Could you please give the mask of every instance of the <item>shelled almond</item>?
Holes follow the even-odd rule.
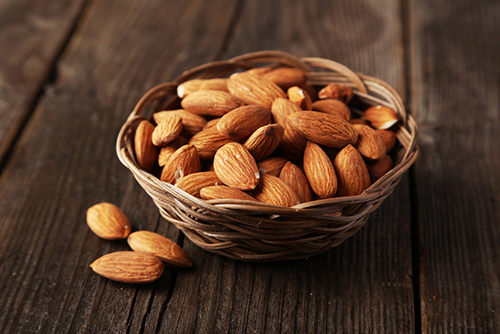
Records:
[[[397,141],[395,129],[400,118],[397,112],[387,106],[370,106],[363,110],[351,109],[351,101],[356,99],[356,90],[352,86],[340,83],[332,83],[322,86],[311,86],[307,81],[307,73],[297,69],[282,67],[262,67],[232,74],[225,78],[195,79],[179,84],[177,91],[180,103],[174,107],[183,109],[162,110],[152,114],[156,126],[144,120],[136,132],[135,140],[136,160],[141,168],[152,173],[162,167],[161,180],[173,184],[192,196],[204,199],[218,199],[222,198],[258,201],[281,206],[290,206],[318,199],[361,194],[393,167],[393,151]]]

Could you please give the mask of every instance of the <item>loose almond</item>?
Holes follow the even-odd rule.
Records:
[[[241,101],[236,98],[227,92],[214,90],[199,90],[192,93],[185,97],[181,102],[182,108],[190,112],[200,115],[221,116],[238,107],[241,105]]]
[[[174,141],[180,134],[183,128],[182,119],[179,115],[174,114],[166,118],[156,126],[152,136],[152,141],[154,145],[159,146],[164,146]]]
[[[250,105],[254,104],[262,106],[268,109],[270,109],[273,103],[276,98],[286,98],[286,96],[282,89],[272,82],[259,76],[246,73],[236,73],[230,76],[228,83],[229,92],[237,98],[245,102]]]
[[[214,186],[222,184],[222,183],[215,173],[214,171],[207,171],[203,172],[193,173],[186,176],[179,181],[175,185],[179,188],[192,195],[196,197],[200,197],[200,190],[205,187]]]
[[[266,158],[273,153],[279,144],[283,135],[284,131],[283,127],[278,124],[270,124],[261,127],[254,132],[246,141],[244,145],[253,156],[257,162],[261,160]]]
[[[158,148],[154,145],[152,141],[152,136],[155,128],[148,120],[142,120],[139,124],[136,130],[134,141],[134,146],[136,158],[140,168],[148,172],[152,170],[155,166],[158,155]]]
[[[301,203],[309,202],[313,200],[313,196],[311,188],[307,179],[303,171],[297,166],[291,162],[287,162],[283,168],[280,173],[279,178],[287,184],[291,189],[295,191],[299,198]]]
[[[207,122],[207,121],[204,117],[187,111],[182,109],[178,109],[174,110],[170,110],[160,111],[153,114],[153,117],[157,125],[159,124],[164,120],[172,115],[177,115],[181,117],[182,121],[182,135],[189,137],[201,131]]]
[[[260,176],[255,160],[245,147],[239,143],[233,142],[225,145],[218,150],[214,157],[214,169],[216,174],[224,184],[243,190],[250,190],[255,188],[259,182]]]
[[[327,154],[323,151],[319,145],[309,141],[307,144],[304,154],[303,166],[305,174],[313,191],[321,198],[331,198],[336,194],[338,185],[336,172],[332,163]]]
[[[240,139],[248,137],[258,128],[267,124],[271,121],[271,112],[267,109],[258,105],[247,105],[234,109],[222,117],[217,123],[217,128],[219,132],[227,138]]]
[[[302,110],[312,110],[312,102],[311,98],[308,93],[304,90],[296,86],[291,86],[287,91],[287,95],[290,101],[294,103],[299,106]]]
[[[215,186],[204,187],[200,192],[201,197],[206,200],[217,199],[233,199],[240,200],[257,201],[255,198],[240,190],[236,188],[222,185],[217,185]]]
[[[126,215],[116,206],[110,203],[100,203],[90,207],[87,211],[87,223],[89,227],[98,237],[109,240],[125,239],[131,233],[131,225]]]
[[[388,129],[398,122],[399,118],[397,113],[391,108],[384,106],[375,106],[367,109],[363,114],[363,118],[367,120],[371,123],[374,128],[381,129]]]
[[[261,202],[275,205],[287,207],[291,207],[300,203],[300,200],[297,194],[283,181],[277,177],[268,174],[264,174],[261,176],[261,180],[255,190],[250,193],[256,199]]]
[[[152,255],[139,253],[131,251],[121,251],[105,255],[93,262],[90,266],[93,270],[93,271],[102,276],[115,281],[133,284],[143,284],[153,282],[161,277],[164,269],[164,263],[157,257]]]
[[[291,87],[300,85],[304,84],[307,80],[307,74],[301,70],[292,68],[278,68],[261,74],[262,77],[274,83],[280,87],[284,90],[286,90]]]
[[[315,101],[312,105],[312,110],[319,111],[333,115],[341,118],[347,120],[347,121],[351,119],[351,112],[348,106],[343,102],[339,100],[331,99],[321,100]]]
[[[353,92],[352,88],[346,85],[334,83],[331,83],[324,87],[318,94],[319,99],[336,99],[341,101],[347,104],[349,103],[353,96]]]
[[[334,161],[335,168],[338,178],[338,189],[337,196],[344,196],[359,195],[370,186],[370,177],[365,163],[360,153],[351,145],[348,145],[338,153]]]
[[[201,159],[212,159],[219,148],[223,146],[228,143],[232,142],[235,140],[227,138],[221,134],[219,132],[216,127],[211,127],[196,134],[189,140],[189,144],[195,146]]]
[[[193,266],[192,263],[185,251],[177,244],[171,240],[159,234],[148,231],[137,231],[128,236],[127,241],[131,249],[139,253],[150,254],[160,259],[169,266],[185,268]]]
[[[279,176],[279,175],[281,171],[284,166],[289,160],[283,157],[277,156],[279,157],[274,157],[268,158],[259,162],[258,164],[258,168],[261,175],[266,174],[274,176]]]
[[[376,160],[380,158],[385,155],[386,151],[385,143],[380,135],[373,129],[367,125],[355,124],[353,126],[359,134],[358,141],[356,142],[355,147],[362,156],[369,159]]]
[[[371,161],[367,166],[367,167],[370,177],[371,182],[374,183],[394,167],[393,161],[389,155],[384,155],[383,157],[378,160]]]
[[[183,146],[178,149],[172,154],[167,162],[164,167],[161,176],[161,180],[173,184],[183,178],[183,177],[192,173],[200,172],[201,166],[200,159],[196,147],[192,145],[188,144]]]

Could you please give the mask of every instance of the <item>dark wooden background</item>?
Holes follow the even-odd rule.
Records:
[[[0,333],[255,333],[499,333],[500,325],[500,2],[496,0],[424,0],[280,1],[220,0],[202,1],[0,0]],[[169,81],[187,69],[211,61],[265,49],[283,50],[299,56],[317,56],[337,60],[354,70],[384,79],[398,90],[420,125],[420,158],[395,191],[354,237],[327,253],[300,261],[268,264],[241,263],[202,251],[160,217],[152,202],[114,155],[114,144],[119,129],[141,95],[158,83]],[[125,242],[103,242],[90,232],[84,220],[87,207],[105,200],[122,207],[136,229],[155,230],[182,244],[196,266],[188,270],[168,270],[158,282],[143,286],[119,284],[93,274],[88,264],[105,253],[128,249]]]

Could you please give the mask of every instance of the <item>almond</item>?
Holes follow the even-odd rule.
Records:
[[[394,167],[393,161],[389,155],[384,155],[383,157],[377,160],[371,161],[367,166],[367,167],[370,177],[371,182],[374,183]]]
[[[167,145],[162,147],[160,150],[158,157],[158,164],[161,168],[162,167],[166,164],[171,155],[180,147],[187,144],[188,142],[186,138],[179,136],[174,141]]]
[[[170,266],[184,268],[191,267],[192,263],[185,251],[177,244],[171,240],[159,234],[148,231],[138,231],[129,235],[127,239],[128,244],[135,252],[149,254],[158,258]]]
[[[248,150],[252,154],[256,161],[259,161],[267,157],[273,153],[279,144],[283,135],[284,131],[283,127],[278,124],[270,124],[261,127],[254,132],[246,141],[244,145]]]
[[[301,85],[298,85],[298,87],[304,90],[309,96],[313,102],[316,100],[317,100],[317,93],[315,88],[311,85],[307,83],[305,83]]]
[[[286,96],[284,92],[277,85],[270,81],[259,76],[246,73],[235,73],[230,76],[228,83],[228,88],[230,93],[237,98],[249,104],[254,104],[262,106],[268,109],[270,109],[273,103],[276,98],[285,98]]]
[[[272,175],[274,176],[278,176],[284,166],[288,161],[286,158],[278,156],[279,157],[272,157],[265,160],[259,162],[258,164],[258,168],[261,175],[264,174]]]
[[[234,143],[229,143],[221,147],[214,156],[214,169],[216,174],[224,184],[243,190],[250,190],[255,188],[259,182],[260,176],[255,160],[245,147],[239,143],[233,142]]]
[[[291,162],[287,162],[283,168],[280,173],[279,178],[287,184],[291,189],[295,191],[299,198],[301,203],[309,202],[313,200],[313,196],[311,188],[307,179],[303,171],[297,166]]]
[[[258,68],[253,68],[249,70],[245,71],[245,73],[253,75],[261,76],[262,75],[273,70],[272,68],[268,67],[256,67]]]
[[[306,73],[301,70],[293,68],[276,68],[276,69],[259,74],[264,78],[274,83],[280,87],[285,90],[293,86],[297,86],[303,84],[307,81],[307,77]]]
[[[246,138],[247,137],[260,127],[267,124],[271,121],[271,112],[267,109],[258,105],[247,105],[234,109],[222,117],[217,123],[217,128],[219,132],[227,138],[238,139]]]
[[[159,124],[166,118],[174,114],[180,116],[182,120],[182,134],[189,137],[201,131],[207,122],[207,121],[204,117],[187,111],[182,109],[178,109],[176,110],[170,110],[160,111],[153,114],[153,117],[156,123]]]
[[[164,146],[170,143],[176,139],[180,134],[182,130],[183,125],[182,124],[182,118],[178,115],[172,115],[166,118],[156,126],[152,136],[152,141],[154,145],[159,146]]]
[[[312,105],[312,110],[319,111],[333,115],[341,118],[347,120],[351,120],[351,112],[349,107],[343,102],[339,100],[331,99],[321,100],[315,101]]]
[[[164,269],[164,263],[157,257],[152,255],[139,253],[131,251],[121,251],[105,255],[94,261],[90,266],[97,274],[112,280],[125,283],[140,284],[150,283],[160,278]]]
[[[291,207],[300,203],[300,200],[298,196],[287,184],[277,177],[267,174],[263,174],[259,183],[255,190],[250,193],[256,199],[261,202],[275,205],[287,207]]]
[[[178,149],[171,155],[169,159],[165,165],[161,174],[161,180],[173,184],[183,178],[183,177],[192,173],[200,172],[201,166],[200,159],[196,147],[192,145],[188,144],[183,146]]]
[[[178,97],[182,99],[191,93],[192,93],[199,90],[204,80],[202,79],[192,79],[194,80],[189,80],[185,82],[180,84],[177,88],[177,93]]]
[[[212,90],[199,90],[192,93],[185,97],[181,102],[182,108],[190,112],[200,115],[221,116],[238,107],[241,105],[241,101],[236,98],[227,92]]]
[[[220,118],[216,118],[209,121],[204,125],[202,130],[204,130],[212,128],[216,128],[218,121],[222,118],[218,117]]]
[[[338,189],[337,196],[344,196],[359,195],[370,186],[370,177],[365,163],[359,152],[351,145],[348,145],[338,153],[334,161],[335,170],[336,170],[338,178]]]
[[[353,126],[359,134],[357,144],[356,142],[355,147],[362,156],[369,159],[375,160],[380,158],[385,155],[386,151],[385,143],[380,135],[373,129],[367,125],[355,124]]]
[[[227,78],[213,78],[211,79],[207,79],[203,80],[201,86],[200,85],[200,90],[216,90],[228,92],[227,84],[228,80]]]
[[[391,130],[378,129],[374,130],[380,135],[384,142],[386,150],[386,154],[387,153],[391,152],[396,142],[396,136],[395,132]]]
[[[307,144],[304,154],[303,167],[305,174],[313,191],[321,198],[331,198],[337,193],[337,176],[333,165],[326,153],[322,150],[320,146],[310,141]]]
[[[87,211],[87,223],[89,227],[98,237],[109,240],[125,239],[131,233],[131,225],[126,215],[116,206],[110,203],[100,203],[90,207]]]
[[[288,120],[291,125],[302,133],[304,137],[316,143],[331,147],[342,147],[348,144],[352,144],[356,143],[358,135],[353,126],[345,120],[329,114],[312,111],[304,111],[299,113],[295,113],[288,116]]]
[[[381,129],[388,129],[398,122],[399,118],[397,113],[391,108],[384,106],[375,106],[367,109],[363,114],[363,118],[367,120],[371,123],[374,128]]]
[[[142,120],[139,124],[136,130],[134,141],[134,146],[136,158],[140,168],[148,172],[152,170],[155,166],[158,155],[158,148],[154,145],[152,141],[152,136],[155,128],[148,120]]]
[[[219,148],[230,142],[232,142],[235,140],[227,138],[218,132],[217,128],[211,127],[200,132],[196,134],[189,140],[189,144],[194,145],[196,148],[201,159],[212,159]]]
[[[275,122],[283,126],[284,132],[278,148],[284,156],[291,160],[295,160],[301,158],[305,148],[307,140],[302,133],[293,127],[287,120],[289,115],[298,112],[303,112],[295,103],[283,98],[277,98],[272,106],[271,111]]]
[[[370,125],[370,124],[367,120],[360,118],[353,118],[349,120],[349,123],[354,125],[355,124]]]
[[[205,187],[214,186],[218,185],[222,183],[215,173],[214,171],[207,171],[203,172],[193,173],[186,176],[176,183],[175,186],[195,197],[200,197],[200,190]]]
[[[332,83],[324,87],[318,94],[319,99],[336,99],[348,104],[351,100],[353,96],[353,89],[347,85]]]
[[[206,200],[217,199],[231,199],[242,200],[257,201],[255,198],[240,190],[236,188],[222,185],[213,186],[205,187],[201,190],[200,194],[202,198]]]
[[[312,108],[312,103],[311,98],[308,93],[304,90],[296,86],[293,86],[288,89],[287,94],[289,100],[297,105],[303,110],[311,110]]]

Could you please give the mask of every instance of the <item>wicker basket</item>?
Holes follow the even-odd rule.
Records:
[[[174,224],[195,244],[208,251],[236,259],[259,262],[305,258],[324,252],[340,244],[359,230],[367,220],[369,216],[395,188],[403,175],[414,162],[418,154],[416,143],[418,132],[417,124],[411,116],[407,115],[401,99],[393,88],[378,79],[354,72],[336,62],[319,58],[298,58],[282,52],[264,51],[243,55],[229,60],[209,63],[188,71],[172,82],[158,85],[144,95],[126,121],[117,138],[116,151],[120,160],[132,173],[138,182],[151,197],[165,219]],[[355,89],[354,102],[369,105],[386,105],[397,111],[403,120],[396,127],[399,149],[394,168],[373,184],[362,195],[317,200],[301,204],[291,208],[282,207],[255,202],[232,200],[213,200],[205,201],[194,197],[172,185],[161,181],[155,176],[140,169],[134,157],[133,145],[134,131],[141,120],[150,118],[154,112],[175,107],[180,102],[175,93],[178,84],[190,79],[224,77],[235,72],[263,65],[295,67],[308,72],[309,83],[318,86],[335,82],[347,84]]]

